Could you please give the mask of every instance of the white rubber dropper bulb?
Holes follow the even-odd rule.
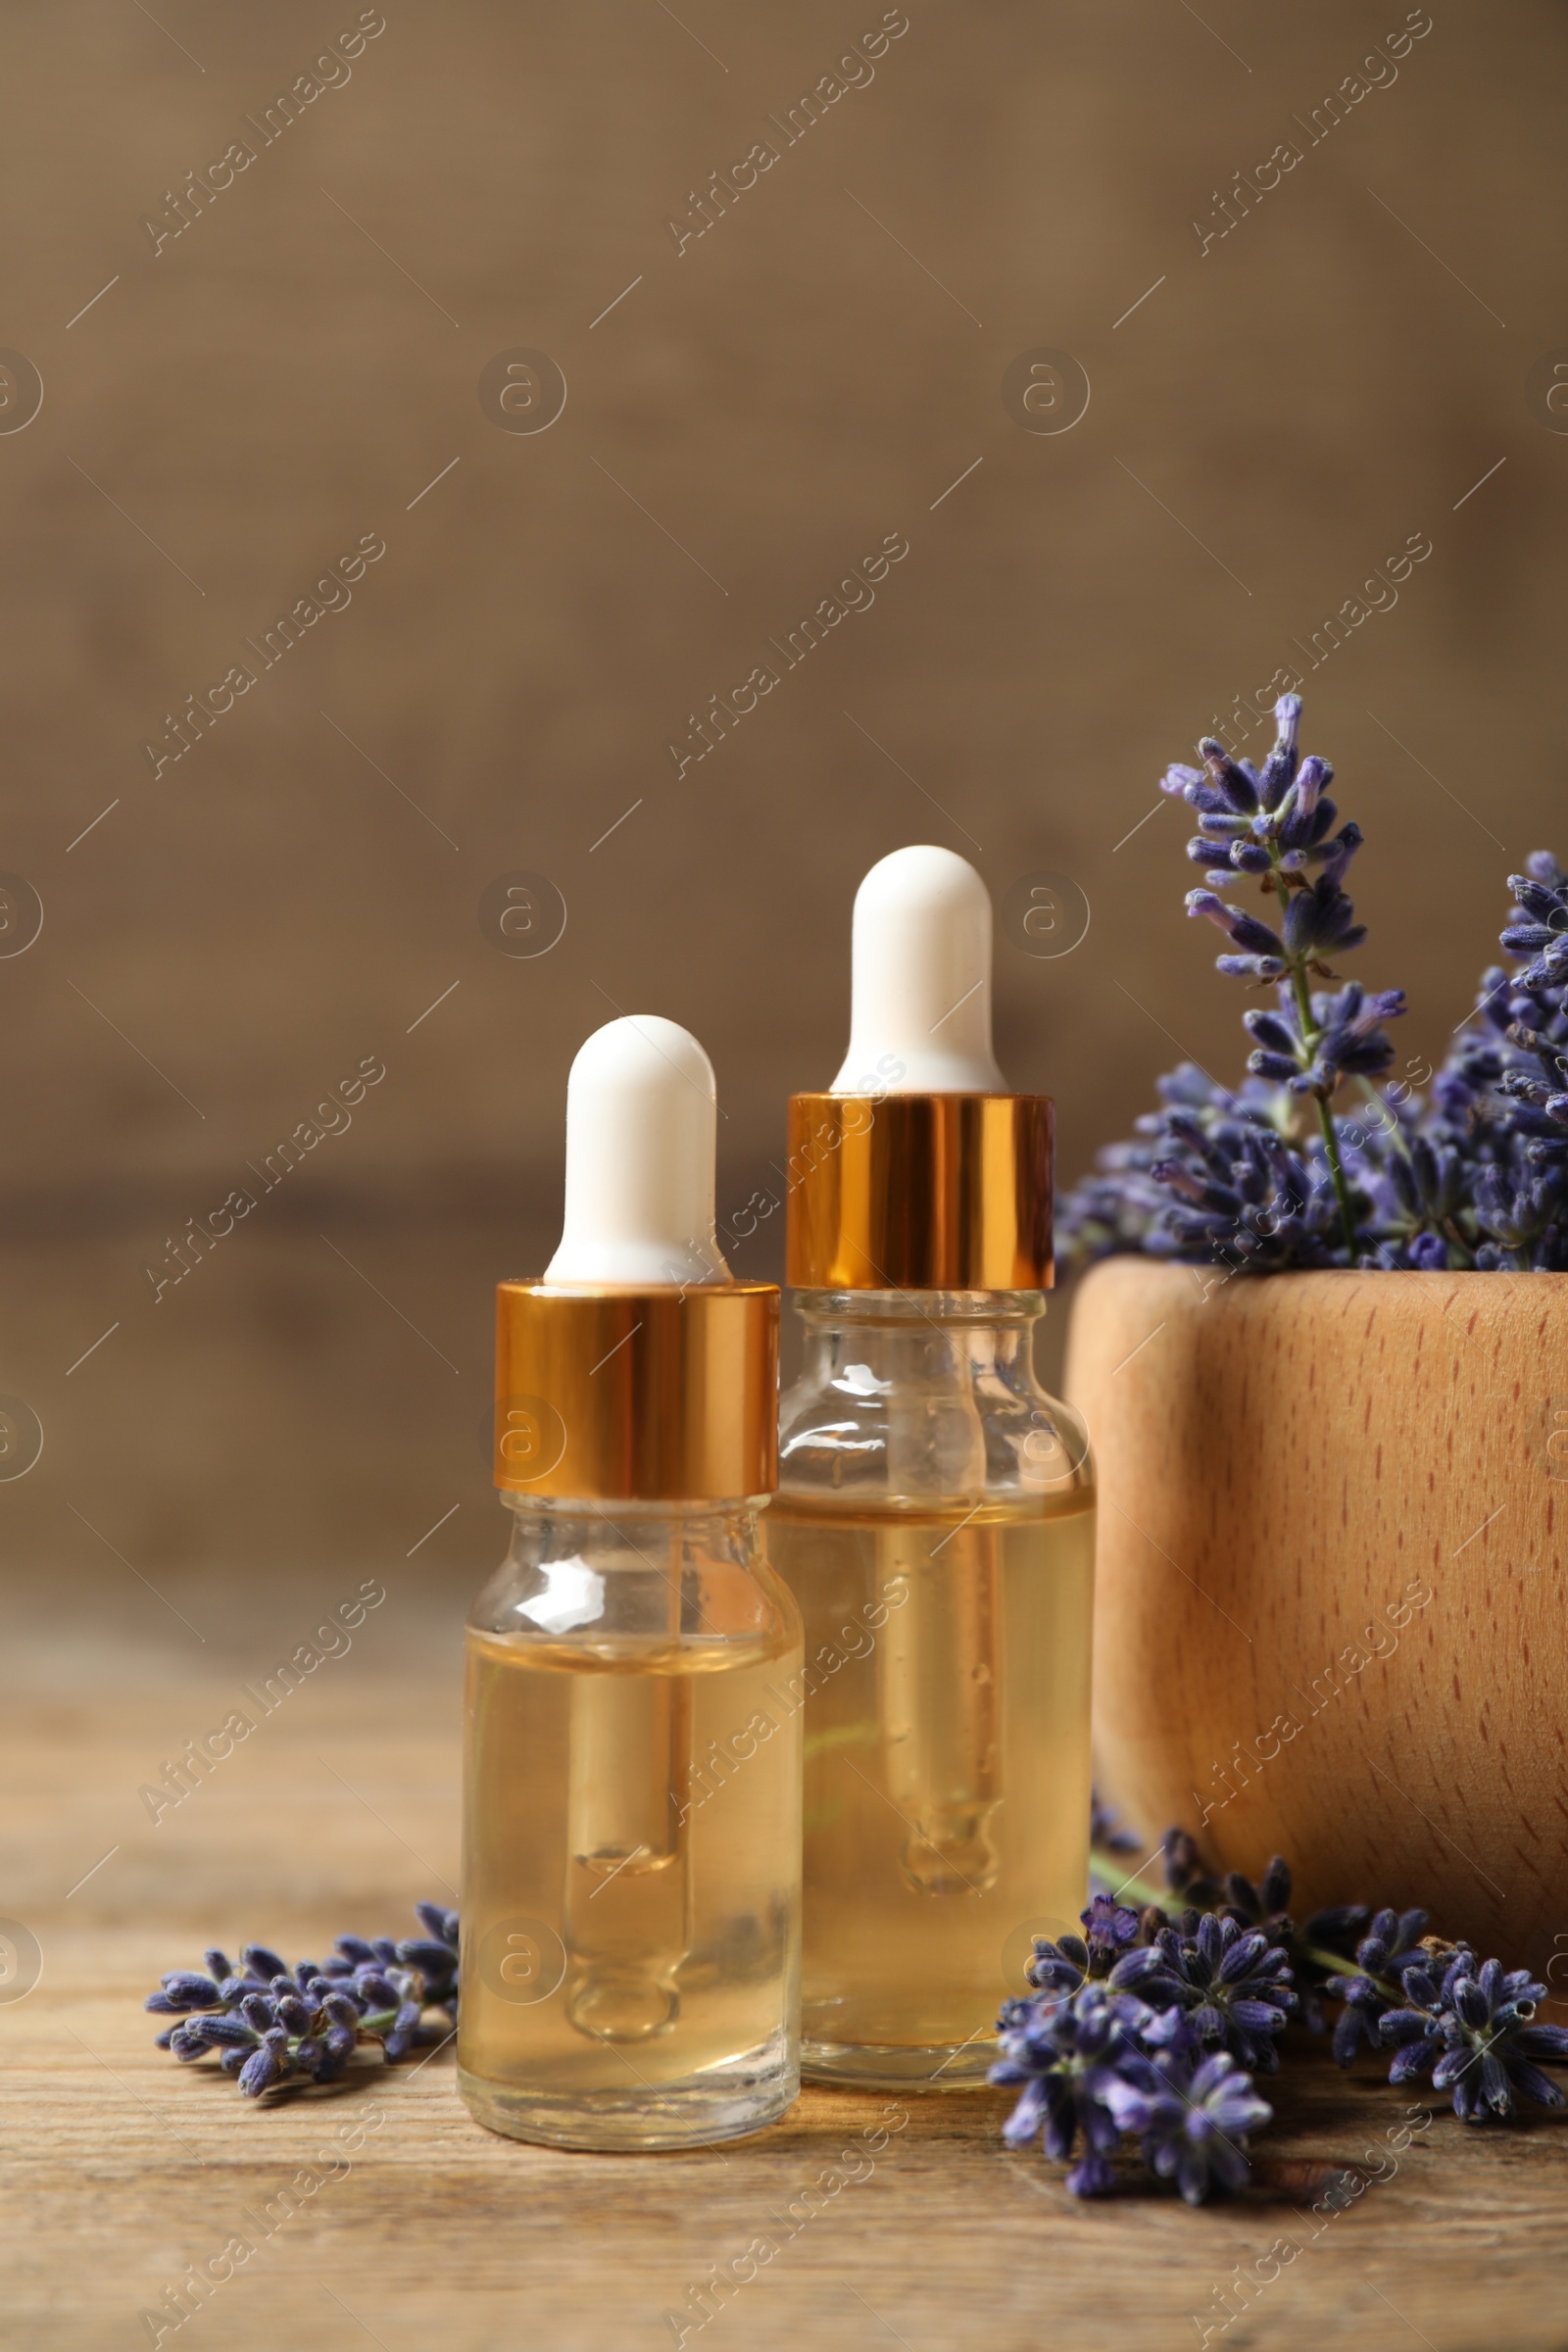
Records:
[[[565,1206],[563,1238],[543,1279],[553,1283],[634,1287],[729,1281],[729,1271],[716,1244],[714,1213],[716,1101],[714,1073],[705,1050],[685,1029],[657,1015],[620,1017],[596,1031],[579,1050],[568,1076],[566,1121]]]
[[[851,1044],[832,1091],[843,1094],[1005,1092],[992,1047],[992,906],[985,884],[967,861],[944,848],[912,845],[885,857],[867,872],[857,893],[853,921]]]

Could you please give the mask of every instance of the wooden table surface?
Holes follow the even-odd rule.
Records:
[[[395,2070],[367,2060],[344,2085],[273,2108],[247,2103],[209,2065],[183,2070],[157,2048],[140,2000],[163,1970],[252,1938],[319,1956],[339,1929],[403,1933],[412,1901],[456,1879],[458,1843],[457,1680],[463,1595],[386,1572],[389,1601],[182,1804],[153,1824],[137,1790],[360,1582],[360,1572],[269,1584],[241,1575],[150,1596],[109,1562],[105,1583],[15,1603],[0,1730],[5,1794],[1,1908],[37,1936],[43,1971],[32,1990],[0,2006],[0,2345],[94,2352],[155,2341],[144,2313],[237,2235],[255,2249],[164,2344],[460,2352],[674,2345],[690,2288],[743,2250],[884,2111],[881,2097],[808,2089],[784,2123],[750,2142],[679,2157],[586,2157],[538,2151],[483,2133],[455,2096],[451,2050]],[[997,2351],[1201,2344],[1312,2347],[1357,2324],[1386,2350],[1568,2346],[1568,2138],[1556,2117],[1516,2132],[1467,2130],[1443,2109],[1395,2163],[1379,2154],[1410,2104],[1366,2067],[1343,2076],[1310,2051],[1274,2091],[1279,2116],[1247,2197],[1197,2212],[1136,2183],[1117,2200],[1085,2205],[1066,2196],[1059,2169],[1002,2147],[1003,2093],[909,2099],[869,2171],[861,2160],[809,2223],[684,2341],[708,2352],[809,2342],[824,2352],[985,2344]],[[1311,2201],[1341,2164],[1381,2173],[1346,2210],[1313,2216]],[[1217,2295],[1238,2271],[1254,2278],[1252,2304],[1225,2332]]]

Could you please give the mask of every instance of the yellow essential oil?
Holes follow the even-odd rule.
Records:
[[[775,1629],[764,1639],[586,1646],[469,1630],[466,1672],[464,1931],[476,1958],[464,1985],[460,2056],[466,2097],[483,2122],[570,2145],[652,2147],[690,2137],[698,2109],[704,2137],[752,2129],[782,2084],[793,2094],[792,2021],[799,1992],[801,1714],[790,1688],[802,1668],[795,1614],[781,1593]]]
[[[770,1513],[770,1551],[801,1604],[806,1630],[805,1843],[802,2061],[808,2073],[887,2085],[951,2087],[983,2079],[1002,1996],[1019,1990],[1033,1937],[1074,1928],[1085,1897],[1089,1804],[1089,1684],[1095,1528],[1092,1494],[1077,1493],[1056,1510],[1022,1500],[929,1512],[841,1510],[782,1495]]]

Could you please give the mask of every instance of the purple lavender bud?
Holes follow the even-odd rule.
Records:
[[[1158,789],[1172,797],[1185,796],[1191,787],[1200,784],[1202,780],[1201,771],[1184,763],[1170,763],[1158,781]]]
[[[443,1940],[413,1938],[402,1941],[398,1947],[399,1957],[406,1965],[416,1967],[426,1975],[444,1976],[450,1972],[455,1963],[456,1955],[452,1948]]]
[[[144,2010],[160,2014],[184,2014],[183,2007],[161,1990],[145,1997]]]
[[[174,1971],[164,1975],[162,1984],[170,2008],[177,2012],[214,2009],[221,2005],[220,1988],[212,1979],[200,1973],[188,1971]]]
[[[1262,1008],[1252,1008],[1243,1014],[1243,1024],[1259,1044],[1278,1054],[1294,1054],[1298,1044],[1295,1034],[1285,1019]]]
[[[1295,1085],[1300,1066],[1293,1057],[1261,1049],[1254,1049],[1248,1057],[1246,1066],[1249,1072],[1274,1083]]]
[[[1228,798],[1205,778],[1184,787],[1183,798],[1203,815],[1235,814]]]
[[[1259,843],[1238,840],[1232,843],[1229,854],[1232,865],[1242,871],[1259,876],[1271,870],[1273,859],[1269,849]]]
[[[1340,886],[1351,859],[1362,844],[1363,836],[1358,826],[1352,821],[1345,825],[1330,847],[1330,851],[1325,862],[1325,880],[1336,889]]]
[[[1334,800],[1324,797],[1319,802],[1308,822],[1308,841],[1309,862],[1320,862],[1331,854],[1331,845],[1325,846],[1338,818],[1338,809]]]
[[[1543,994],[1554,990],[1568,965],[1568,938],[1559,937],[1522,973],[1516,977],[1525,989]]]
[[[1284,976],[1287,966],[1279,956],[1222,956],[1216,958],[1216,970],[1225,975],[1263,982],[1276,981]]]
[[[284,1994],[279,1996],[275,2004],[276,2018],[293,2034],[303,2034],[310,2030],[313,2012],[310,2002],[296,1994]]]
[[[230,1963],[220,1950],[211,1949],[204,1953],[204,1961],[210,1975],[220,1983],[232,1974]]]
[[[361,2013],[355,2002],[344,1994],[338,1993],[327,1996],[322,2003],[322,2011],[331,2025],[344,2028],[352,2034],[356,2033],[359,2025]]]
[[[1249,773],[1246,767],[1232,759],[1215,738],[1203,738],[1199,747],[1213,786],[1235,811],[1250,815],[1257,809],[1258,802],[1255,776]]]
[[[242,2017],[257,2034],[267,2034],[277,2025],[275,2005],[270,1997],[257,1992],[246,1996],[240,2004]]]
[[[1259,782],[1259,791],[1265,809],[1277,807],[1297,772],[1298,752],[1297,741],[1301,706],[1299,695],[1290,694],[1279,697],[1275,707],[1277,736],[1275,746],[1264,762]]]
[[[1546,924],[1536,922],[1526,922],[1506,926],[1500,934],[1500,943],[1510,954],[1531,956],[1549,946],[1559,934]]]
[[[268,1947],[254,1945],[242,1947],[241,1960],[248,1971],[264,1983],[269,1983],[279,1977],[287,1977],[289,1973],[285,1962]]]
[[[212,2047],[227,2047],[248,2050],[254,2047],[257,2037],[247,2023],[232,2017],[216,2016],[203,2020],[201,2031]]]
[[[328,2028],[324,2037],[325,2054],[336,2070],[340,2070],[343,2064],[356,2050],[358,2037],[355,2027],[334,2021]]]
[[[1296,802],[1302,814],[1309,815],[1317,809],[1323,792],[1333,776],[1333,767],[1327,760],[1315,756],[1309,756],[1301,761],[1295,783]]]
[[[1241,910],[1237,910],[1229,927],[1230,935],[1239,947],[1253,955],[1263,956],[1276,956],[1282,954],[1282,942],[1276,933],[1260,920]]]
[[[1190,915],[1207,917],[1228,933],[1237,945],[1256,955],[1279,956],[1282,952],[1282,944],[1276,934],[1254,917],[1227,904],[1210,891],[1194,890],[1188,893],[1186,902]]]
[[[384,2049],[388,2061],[400,2060],[407,2053],[415,2028],[419,2020],[421,2003],[410,1999],[399,2007],[391,2029],[384,2037]]]
[[[171,2030],[169,2045],[176,2058],[183,2062],[191,2062],[204,2055],[209,2046],[206,2029],[207,2021],[192,2020]]]
[[[244,2062],[239,2074],[239,2086],[242,2096],[259,2097],[280,2080],[282,2072],[282,2060],[270,2043],[265,2043]]]

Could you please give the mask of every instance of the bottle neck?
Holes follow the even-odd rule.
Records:
[[[879,1381],[923,1387],[992,1375],[1008,1387],[1032,1388],[1034,1334],[1047,1309],[1044,1293],[1028,1292],[802,1291],[794,1301],[805,1330],[802,1377],[832,1377],[852,1358]]]
[[[512,1522],[509,1554],[478,1597],[468,1620],[471,1630],[584,1644],[773,1639],[782,1619],[761,1538],[760,1512],[764,1496],[651,1502],[531,1497],[506,1493]]]
[[[612,1550],[623,1544],[634,1550],[644,1539],[660,1547],[667,1545],[675,1534],[714,1541],[723,1550],[748,1549],[756,1539],[759,1516],[772,1497],[767,1494],[743,1497],[656,1500],[534,1496],[498,1489],[500,1501],[514,1515],[514,1541],[535,1545],[541,1541],[573,1544],[583,1539]]]
[[[998,1500],[1058,1503],[1088,1483],[1086,1439],[1076,1416],[1044,1394],[1035,1376],[1032,1340],[1046,1303],[1041,1291],[1009,1292],[805,1292],[796,1299],[806,1335],[800,1376],[781,1406],[781,1493],[793,1500],[829,1494],[876,1504]]]

